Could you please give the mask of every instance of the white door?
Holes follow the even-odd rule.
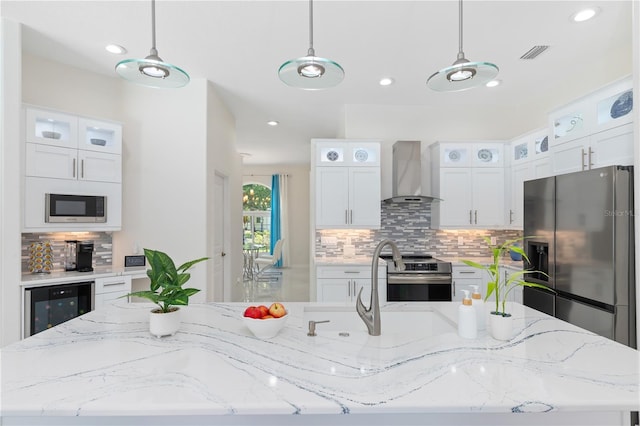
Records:
[[[349,185],[348,172],[348,168],[344,167],[316,167],[316,227],[321,228],[341,227],[343,228],[347,226],[348,220]]]
[[[554,175],[570,173],[583,170],[588,168],[588,152],[590,148],[589,143],[589,137],[584,137],[552,147],[551,149],[552,169]]]
[[[440,193],[444,201],[439,202],[440,214],[440,226],[469,226],[473,224],[471,201],[472,194],[471,181],[471,168],[447,168],[440,171]]]
[[[524,182],[532,178],[532,170],[530,162],[522,164],[514,165],[511,170],[511,205],[509,213],[508,224],[518,228],[523,228],[523,196]]]
[[[104,182],[108,182],[121,183],[122,167],[121,155],[92,151],[78,150],[78,176],[80,180]]]
[[[595,165],[591,168],[613,165],[632,165],[634,152],[633,143],[633,122],[628,124],[591,135],[591,146],[594,153],[591,161]]]
[[[482,227],[493,226],[502,227],[505,223],[504,182],[504,168],[474,168],[472,173],[473,187],[472,195],[473,199],[473,220],[474,224]]]
[[[220,302],[225,301],[229,301],[231,296],[230,287],[225,272],[226,255],[225,246],[227,227],[225,226],[228,216],[227,212],[228,206],[226,194],[226,178],[216,174],[214,180],[213,213],[213,227],[214,231],[213,240],[213,279],[210,281],[207,293],[207,299]]]
[[[77,157],[78,151],[74,149],[31,143],[26,143],[26,176],[43,177],[61,179],[77,179]]]
[[[349,223],[354,226],[380,227],[380,197],[380,169],[376,167],[349,168]]]

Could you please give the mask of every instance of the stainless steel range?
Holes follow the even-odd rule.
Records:
[[[387,261],[387,301],[452,301],[452,270],[451,263],[439,260],[430,255],[418,254],[403,255],[402,260],[405,266],[404,270],[397,269],[391,255],[382,255],[381,258]]]

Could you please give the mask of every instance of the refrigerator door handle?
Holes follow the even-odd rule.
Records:
[[[585,158],[587,154],[586,153],[584,148],[581,148],[581,153],[582,157],[581,164],[581,170],[585,170],[586,168]]]
[[[594,154],[594,151],[593,151],[590,146],[588,149],[588,169],[590,170],[593,168],[594,164],[592,161],[592,154]]]

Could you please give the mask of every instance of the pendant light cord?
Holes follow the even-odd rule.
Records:
[[[459,53],[463,55],[463,0],[459,0]]]
[[[315,52],[313,46],[313,0],[309,0],[309,43],[308,56],[315,56]]]
[[[156,46],[156,38],[155,17],[155,0],[151,0],[152,20],[152,50],[156,52],[155,54],[157,54]]]

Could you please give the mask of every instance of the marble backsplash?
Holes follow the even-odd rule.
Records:
[[[427,203],[390,203],[382,202],[381,215],[381,229],[377,230],[320,230],[316,232],[315,248],[317,257],[370,256],[379,242],[385,239],[390,239],[395,242],[403,253],[428,253],[435,256],[448,257],[473,257],[490,255],[484,237],[495,237],[498,243],[521,237],[523,232],[519,230],[438,230],[430,229],[431,219],[431,205]]]
[[[64,271],[64,256],[65,240],[92,241],[94,244],[93,267],[108,266],[112,266],[112,237],[111,233],[103,232],[57,232],[53,233],[23,233],[21,243],[21,263],[22,273],[28,273],[29,249],[31,242],[37,242],[50,241],[52,249],[53,265],[53,271]]]

